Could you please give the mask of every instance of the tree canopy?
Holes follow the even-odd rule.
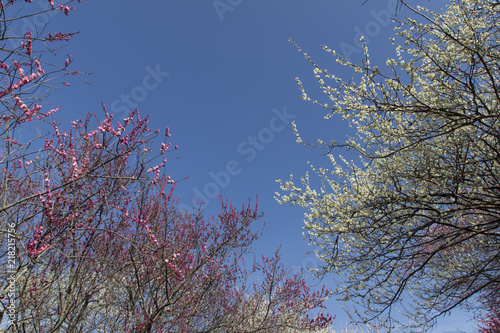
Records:
[[[325,264],[316,272],[320,277],[329,274],[337,283],[336,295],[344,300],[355,300],[359,306],[359,320],[363,322],[376,318],[391,327],[394,323],[395,308],[413,320],[407,325],[425,327],[433,324],[436,318],[459,306],[485,310],[498,309],[498,292],[500,288],[500,144],[499,104],[500,100],[500,2],[485,0],[452,0],[445,10],[435,12],[421,7],[413,8],[401,0],[402,5],[413,13],[398,26],[398,37],[393,39],[397,56],[386,61],[385,65],[372,66],[366,45],[364,60],[359,64],[352,63],[326,46],[324,50],[335,56],[337,64],[351,69],[354,73],[352,78],[346,80],[321,67],[298,46],[294,44],[314,67],[314,75],[327,98],[326,103],[309,97],[301,81],[297,79],[302,91],[302,99],[315,103],[327,111],[325,118],[340,117],[356,130],[356,135],[341,143],[329,139],[319,139],[317,143],[309,143],[300,136],[300,123],[294,127],[298,142],[313,147],[326,150],[331,166],[311,166],[313,172],[320,177],[322,184],[318,190],[311,184],[307,175],[299,182],[278,180],[283,193],[277,193],[278,202],[304,206],[307,210],[305,228],[311,243],[318,247],[317,255]],[[360,160],[352,161],[335,154],[339,150],[357,154]]]
[[[149,116],[142,116],[136,108],[119,120],[102,105],[103,118],[89,112],[85,118],[72,121],[68,130],[58,123],[57,113],[60,108],[45,111],[47,89],[70,86],[68,82],[57,82],[62,78],[80,74],[72,69],[71,56],[57,56],[57,47],[72,39],[74,32],[47,33],[45,29],[54,15],[71,17],[71,2],[39,1],[40,11],[29,1],[0,1],[0,78],[0,265],[0,331],[5,332],[158,332],[302,332],[319,331],[329,326],[333,318],[321,310],[329,293],[328,289],[312,290],[301,273],[292,274],[281,264],[279,252],[270,258],[255,259],[253,245],[260,235],[253,227],[261,215],[256,204],[244,204],[240,210],[220,197],[221,208],[217,216],[208,216],[197,206],[192,214],[182,213],[173,192],[176,182],[166,173],[167,157],[175,156],[178,146],[171,144],[169,127],[161,129],[149,127]],[[20,21],[28,31],[18,31]]]

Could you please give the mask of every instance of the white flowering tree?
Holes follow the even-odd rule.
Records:
[[[316,271],[319,277],[331,272],[338,285],[336,292],[340,299],[357,301],[359,321],[381,320],[388,326],[395,325],[395,309],[411,318],[405,325],[424,327],[432,325],[436,318],[459,306],[484,310],[498,309],[498,298],[493,299],[500,289],[500,110],[500,2],[484,0],[452,0],[447,8],[438,13],[419,7],[415,9],[402,2],[414,14],[397,28],[399,37],[393,40],[397,54],[396,59],[388,59],[385,66],[372,66],[365,46],[365,60],[360,64],[353,64],[325,46],[324,50],[333,54],[338,64],[349,68],[355,72],[353,79],[345,80],[320,67],[296,45],[298,49],[314,67],[314,73],[327,100],[317,101],[308,96],[301,81],[297,79],[302,91],[302,98],[326,109],[326,119],[339,116],[358,132],[355,136],[342,143],[320,140],[312,145],[301,138],[299,125],[294,127],[298,142],[327,151],[330,167],[311,166],[323,183],[318,190],[310,183],[307,175],[299,182],[278,180],[283,193],[276,193],[279,203],[299,205],[308,209],[305,227],[311,243],[317,246],[317,255],[325,265]],[[359,159],[356,163],[334,154],[337,150],[357,153]]]

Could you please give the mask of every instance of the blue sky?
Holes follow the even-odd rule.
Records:
[[[176,189],[183,205],[192,205],[194,195],[205,197],[208,212],[217,212],[219,206],[215,195],[219,193],[237,205],[258,195],[266,226],[262,237],[256,247],[257,252],[271,255],[281,243],[284,264],[296,269],[317,264],[316,258],[303,254],[311,249],[301,235],[304,210],[298,207],[280,206],[273,197],[278,188],[275,179],[288,179],[291,173],[300,178],[309,169],[306,162],[328,165],[327,160],[318,151],[296,144],[290,122],[295,119],[304,139],[314,142],[319,138],[340,140],[350,130],[337,119],[323,120],[324,110],[301,100],[295,77],[300,77],[311,95],[321,96],[313,75],[312,67],[288,41],[290,37],[319,63],[341,75],[347,75],[321,47],[323,43],[354,60],[361,60],[357,40],[362,34],[366,35],[373,63],[384,63],[386,58],[395,55],[388,38],[393,35],[394,23],[387,21],[387,12],[394,16],[394,0],[347,1],[310,0],[266,1],[233,0],[185,1],[150,1],[139,4],[128,0],[107,0],[103,1],[86,1],[67,17],[61,14],[50,18],[52,26],[48,31],[81,31],[61,52],[73,54],[74,69],[93,72],[92,76],[82,76],[89,84],[72,79],[70,88],[54,92],[47,101],[63,108],[57,117],[66,125],[90,111],[99,113],[101,100],[119,118],[137,106],[142,114],[150,113],[153,127],[170,127],[172,143],[180,146],[175,157],[169,158],[168,171],[174,180],[187,179],[180,181]],[[467,323],[463,313],[455,312],[450,316],[440,320],[434,332],[472,331],[473,324]],[[334,299],[327,303],[331,314],[337,315],[336,325],[341,327],[348,319]],[[432,1],[429,5],[440,7],[446,1]],[[47,0],[34,0],[33,5],[45,4]],[[323,282],[333,287],[326,278]],[[402,20],[404,12],[396,17]]]

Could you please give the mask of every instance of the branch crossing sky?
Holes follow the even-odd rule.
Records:
[[[92,76],[81,76],[89,85],[77,79],[70,81],[71,87],[55,92],[46,100],[62,108],[57,117],[67,129],[71,120],[84,117],[88,111],[99,113],[101,100],[117,119],[124,118],[127,112],[137,107],[142,114],[151,113],[151,127],[164,128],[169,125],[172,144],[180,146],[175,155],[169,158],[167,166],[172,179],[179,181],[176,192],[183,207],[190,207],[196,196],[206,202],[206,210],[215,214],[220,207],[216,196],[220,194],[238,206],[250,198],[254,203],[257,193],[266,224],[263,235],[256,247],[256,254],[272,255],[280,243],[284,263],[294,269],[313,267],[319,263],[313,254],[303,254],[311,249],[302,235],[304,209],[280,205],[272,198],[279,187],[274,180],[302,177],[309,169],[307,162],[328,167],[328,159],[319,151],[297,144],[290,121],[295,120],[304,140],[315,143],[319,139],[341,141],[350,130],[338,117],[324,120],[325,110],[303,101],[295,77],[302,79],[309,96],[321,99],[323,95],[314,78],[311,65],[287,39],[292,39],[320,65],[339,75],[352,75],[336,65],[333,57],[322,50],[321,45],[326,45],[354,61],[360,62],[362,54],[359,39],[364,34],[374,64],[383,65],[387,57],[395,57],[395,52],[388,38],[394,34],[392,18],[402,20],[407,12],[395,13],[396,0],[344,1],[319,0],[307,1],[219,0],[197,1],[150,1],[143,3],[128,1],[108,0],[104,1],[85,1],[67,16],[62,15],[48,16],[38,21],[25,20],[20,30],[42,28],[46,21],[51,21],[48,30],[80,31],[61,52],[72,54],[75,70],[94,72]],[[475,323],[466,321],[471,317],[456,310],[451,316],[440,319],[434,332],[472,331]],[[335,299],[328,302],[329,313],[337,315],[335,326],[342,329],[348,319]],[[434,0],[415,4],[440,8],[447,2]],[[33,0],[33,5],[45,8],[47,0]],[[321,283],[334,288],[326,278]]]

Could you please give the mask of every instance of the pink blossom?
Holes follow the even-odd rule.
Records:
[[[28,56],[31,56],[32,52],[32,32],[30,31],[28,31],[24,34],[25,42],[22,43],[22,47],[25,48],[26,48],[26,52]]]
[[[75,33],[65,33],[59,32],[54,34],[50,33],[49,32],[47,39],[48,40],[52,42],[53,41],[69,41],[74,34]]]
[[[60,3],[59,7],[62,12],[67,16],[68,16],[70,9],[74,9],[67,6],[64,6],[61,4]]]

